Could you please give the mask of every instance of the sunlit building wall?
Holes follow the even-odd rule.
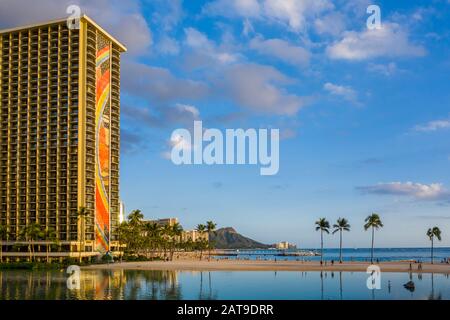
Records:
[[[2,243],[5,255],[26,256],[17,245],[25,241],[23,231],[27,226],[37,223],[58,240],[63,252],[52,252],[51,255],[77,255],[81,251],[83,256],[91,256],[113,251],[117,245],[116,230],[119,223],[119,212],[120,76],[120,55],[127,49],[88,17],[82,16],[78,29],[69,29],[65,19],[0,31],[0,223],[8,228],[8,239]],[[39,255],[46,241],[36,241],[35,252]],[[86,215],[79,216],[80,208],[86,208]]]

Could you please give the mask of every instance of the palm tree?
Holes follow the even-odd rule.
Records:
[[[323,261],[323,232],[329,234],[330,223],[325,219],[327,218],[320,218],[319,220],[315,222],[316,227],[315,230],[318,231],[320,230],[321,238],[321,264]]]
[[[3,240],[7,240],[8,234],[8,230],[6,225],[0,225],[0,263],[4,262],[3,261]]]
[[[374,233],[375,229],[378,229],[384,226],[381,220],[379,215],[376,213],[372,213],[372,214],[368,216],[365,220],[366,224],[365,223],[364,228],[366,231],[370,228],[372,229],[372,233],[371,252],[371,263],[373,263],[374,247]]]
[[[161,228],[157,223],[153,222],[149,222],[144,225],[144,229],[146,237],[146,246],[149,250],[153,252],[156,247],[156,245],[159,241],[160,240]]]
[[[213,245],[211,241],[209,239],[210,234],[215,232],[215,231],[217,224],[216,224],[212,221],[207,221],[206,226],[206,230],[208,234],[208,242],[209,256],[208,260],[210,260],[211,256],[211,250]]]
[[[141,210],[137,209],[138,210],[133,210],[128,216],[128,220],[131,225],[137,225],[141,224],[142,220],[143,220],[144,216],[141,212]]]
[[[440,242],[441,240],[441,232],[439,228],[435,226],[436,227],[430,228],[428,229],[427,234],[431,242],[431,264],[435,263],[434,262],[434,240],[435,236]]]
[[[177,243],[177,242],[181,242],[181,235],[182,237],[183,229],[182,227],[178,222],[174,224],[171,227],[172,242],[173,246],[172,248],[170,260],[173,260],[173,258],[175,247]]]
[[[169,250],[169,255],[170,253],[170,248],[172,237],[172,227],[168,224],[167,224],[162,227],[162,241],[164,253],[164,259],[166,259],[168,258],[167,253],[168,248]]]
[[[145,240],[142,233],[142,221],[144,217],[144,216],[138,208],[137,210],[133,210],[128,216],[128,224],[130,228],[130,234],[131,232],[130,238],[128,242],[130,250],[131,251],[133,251],[137,253],[139,252],[143,245],[143,241]]]
[[[201,234],[205,234],[204,233],[206,230],[206,226],[203,224],[198,224],[195,230]],[[202,260],[203,248],[203,239],[202,237],[199,243],[200,253],[200,260]]]
[[[127,235],[128,227],[128,223],[125,221],[118,226],[117,231],[119,247],[120,256],[119,258],[121,263],[123,258],[122,243],[127,240],[125,240],[128,234]]]
[[[22,237],[29,242],[28,247],[30,255],[30,262],[32,262],[34,257],[34,241],[37,240],[42,237],[42,231],[40,225],[36,223],[31,223],[23,228],[20,233],[21,237]]]
[[[50,242],[55,243],[53,244],[58,244],[59,242],[58,240],[56,231],[52,229],[48,229],[48,230],[44,232],[46,243],[46,259],[48,264],[49,262],[49,254],[51,249],[51,245]]]
[[[343,231],[350,231],[350,225],[346,219],[344,218],[339,218],[337,221],[337,223],[333,225],[334,230],[332,233],[334,234],[339,231],[340,233],[340,247],[339,258],[339,262],[342,263],[342,239]]]
[[[85,224],[85,219],[88,214],[88,212],[86,208],[84,207],[80,207],[77,213],[78,219],[80,222],[80,235],[78,244],[79,254],[79,261],[81,264],[82,258],[82,249],[81,251],[82,246],[85,247],[85,230],[84,232]]]

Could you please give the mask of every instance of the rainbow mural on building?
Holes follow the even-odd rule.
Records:
[[[96,70],[96,166],[95,173],[96,177],[95,204],[95,218],[96,250],[104,254],[109,251],[110,229],[110,202],[109,198],[110,192],[110,128],[110,70],[111,66],[110,62],[111,46],[110,42],[100,34],[97,39]]]

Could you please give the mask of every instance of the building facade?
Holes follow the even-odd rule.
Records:
[[[26,256],[29,244],[33,239],[35,255],[44,255],[43,249],[49,242],[58,243],[58,249],[49,253],[53,257],[75,256],[88,257],[102,254],[117,249],[116,230],[119,220],[120,68],[120,55],[127,49],[88,17],[82,16],[76,29],[69,28],[66,19],[0,31],[0,225],[6,226],[7,236],[2,241],[3,251],[8,258]],[[42,233],[34,235],[30,230],[38,225]]]
[[[190,230],[186,231],[183,231],[182,233],[181,240],[184,242],[190,241],[195,242],[203,241],[208,242],[209,240],[209,236],[208,232],[200,232],[196,230]]]
[[[296,249],[296,245],[290,243],[286,241],[283,241],[276,244],[276,249],[283,250],[292,249]]]
[[[147,223],[154,223],[160,226],[165,226],[167,225],[171,227],[180,222],[178,220],[177,218],[161,218],[163,219],[149,220],[145,220],[142,222]]]

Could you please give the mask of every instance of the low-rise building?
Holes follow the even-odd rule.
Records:
[[[202,240],[209,241],[209,236],[207,232],[200,232],[196,230],[190,230],[188,231],[183,231],[182,236],[182,241],[185,242],[189,241],[190,239],[192,242],[196,242]]]
[[[276,249],[283,250],[292,249],[296,249],[296,245],[290,243],[286,241],[283,241],[276,244]]]
[[[178,223],[178,218],[162,218],[164,219],[149,220],[145,220],[142,222],[147,223],[155,223],[161,226],[165,226],[167,225],[172,226]]]

